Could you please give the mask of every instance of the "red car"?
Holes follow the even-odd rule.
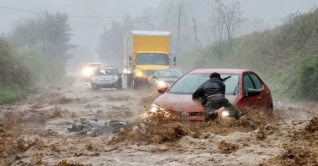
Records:
[[[250,107],[252,108],[265,109],[270,115],[273,110],[273,103],[270,90],[260,77],[254,72],[249,70],[231,69],[199,69],[188,72],[181,77],[170,87],[166,87],[158,89],[158,93],[164,93],[156,99],[152,105],[151,112],[156,112],[156,110],[163,110],[169,113],[169,119],[177,119],[184,118],[188,120],[199,120],[204,121],[205,117],[204,108],[200,104],[196,103],[192,100],[192,95],[200,85],[209,79],[209,75],[214,72],[220,73],[222,78],[232,76],[223,83],[226,85],[226,97],[231,103],[235,105],[241,110],[245,110]]]

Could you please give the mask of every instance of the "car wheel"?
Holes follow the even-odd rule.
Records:
[[[273,117],[274,115],[274,111],[273,106],[272,104],[269,110],[269,117]]]
[[[133,79],[130,75],[127,75],[127,88],[131,88],[132,87]]]
[[[122,83],[120,83],[117,88],[119,90],[123,89],[122,88]]]
[[[91,84],[91,87],[92,91],[97,91],[99,89],[93,84]]]
[[[139,83],[137,79],[134,79],[133,84],[134,89],[137,89],[139,85]]]

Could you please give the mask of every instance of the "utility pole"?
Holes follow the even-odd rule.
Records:
[[[180,21],[181,9],[181,5],[179,5],[179,10],[178,25],[177,40],[177,47],[176,52],[176,56],[179,56],[179,41],[180,27]]]

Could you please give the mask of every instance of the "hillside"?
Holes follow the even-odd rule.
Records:
[[[242,68],[254,70],[259,73],[271,89],[276,99],[308,100],[307,99],[318,101],[316,81],[318,80],[318,49],[317,45],[318,41],[318,9],[314,9],[305,14],[294,13],[282,20],[282,25],[262,32],[256,32],[235,38],[231,43],[231,47],[229,42],[225,42],[224,51],[228,53],[223,56],[221,61],[216,54],[212,45],[201,48],[195,48],[182,56],[179,61],[179,66],[185,70],[200,68],[214,68],[218,67],[225,68]]]

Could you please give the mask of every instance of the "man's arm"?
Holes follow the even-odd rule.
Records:
[[[193,100],[198,99],[203,96],[203,85],[202,85],[192,94],[192,98]]]

